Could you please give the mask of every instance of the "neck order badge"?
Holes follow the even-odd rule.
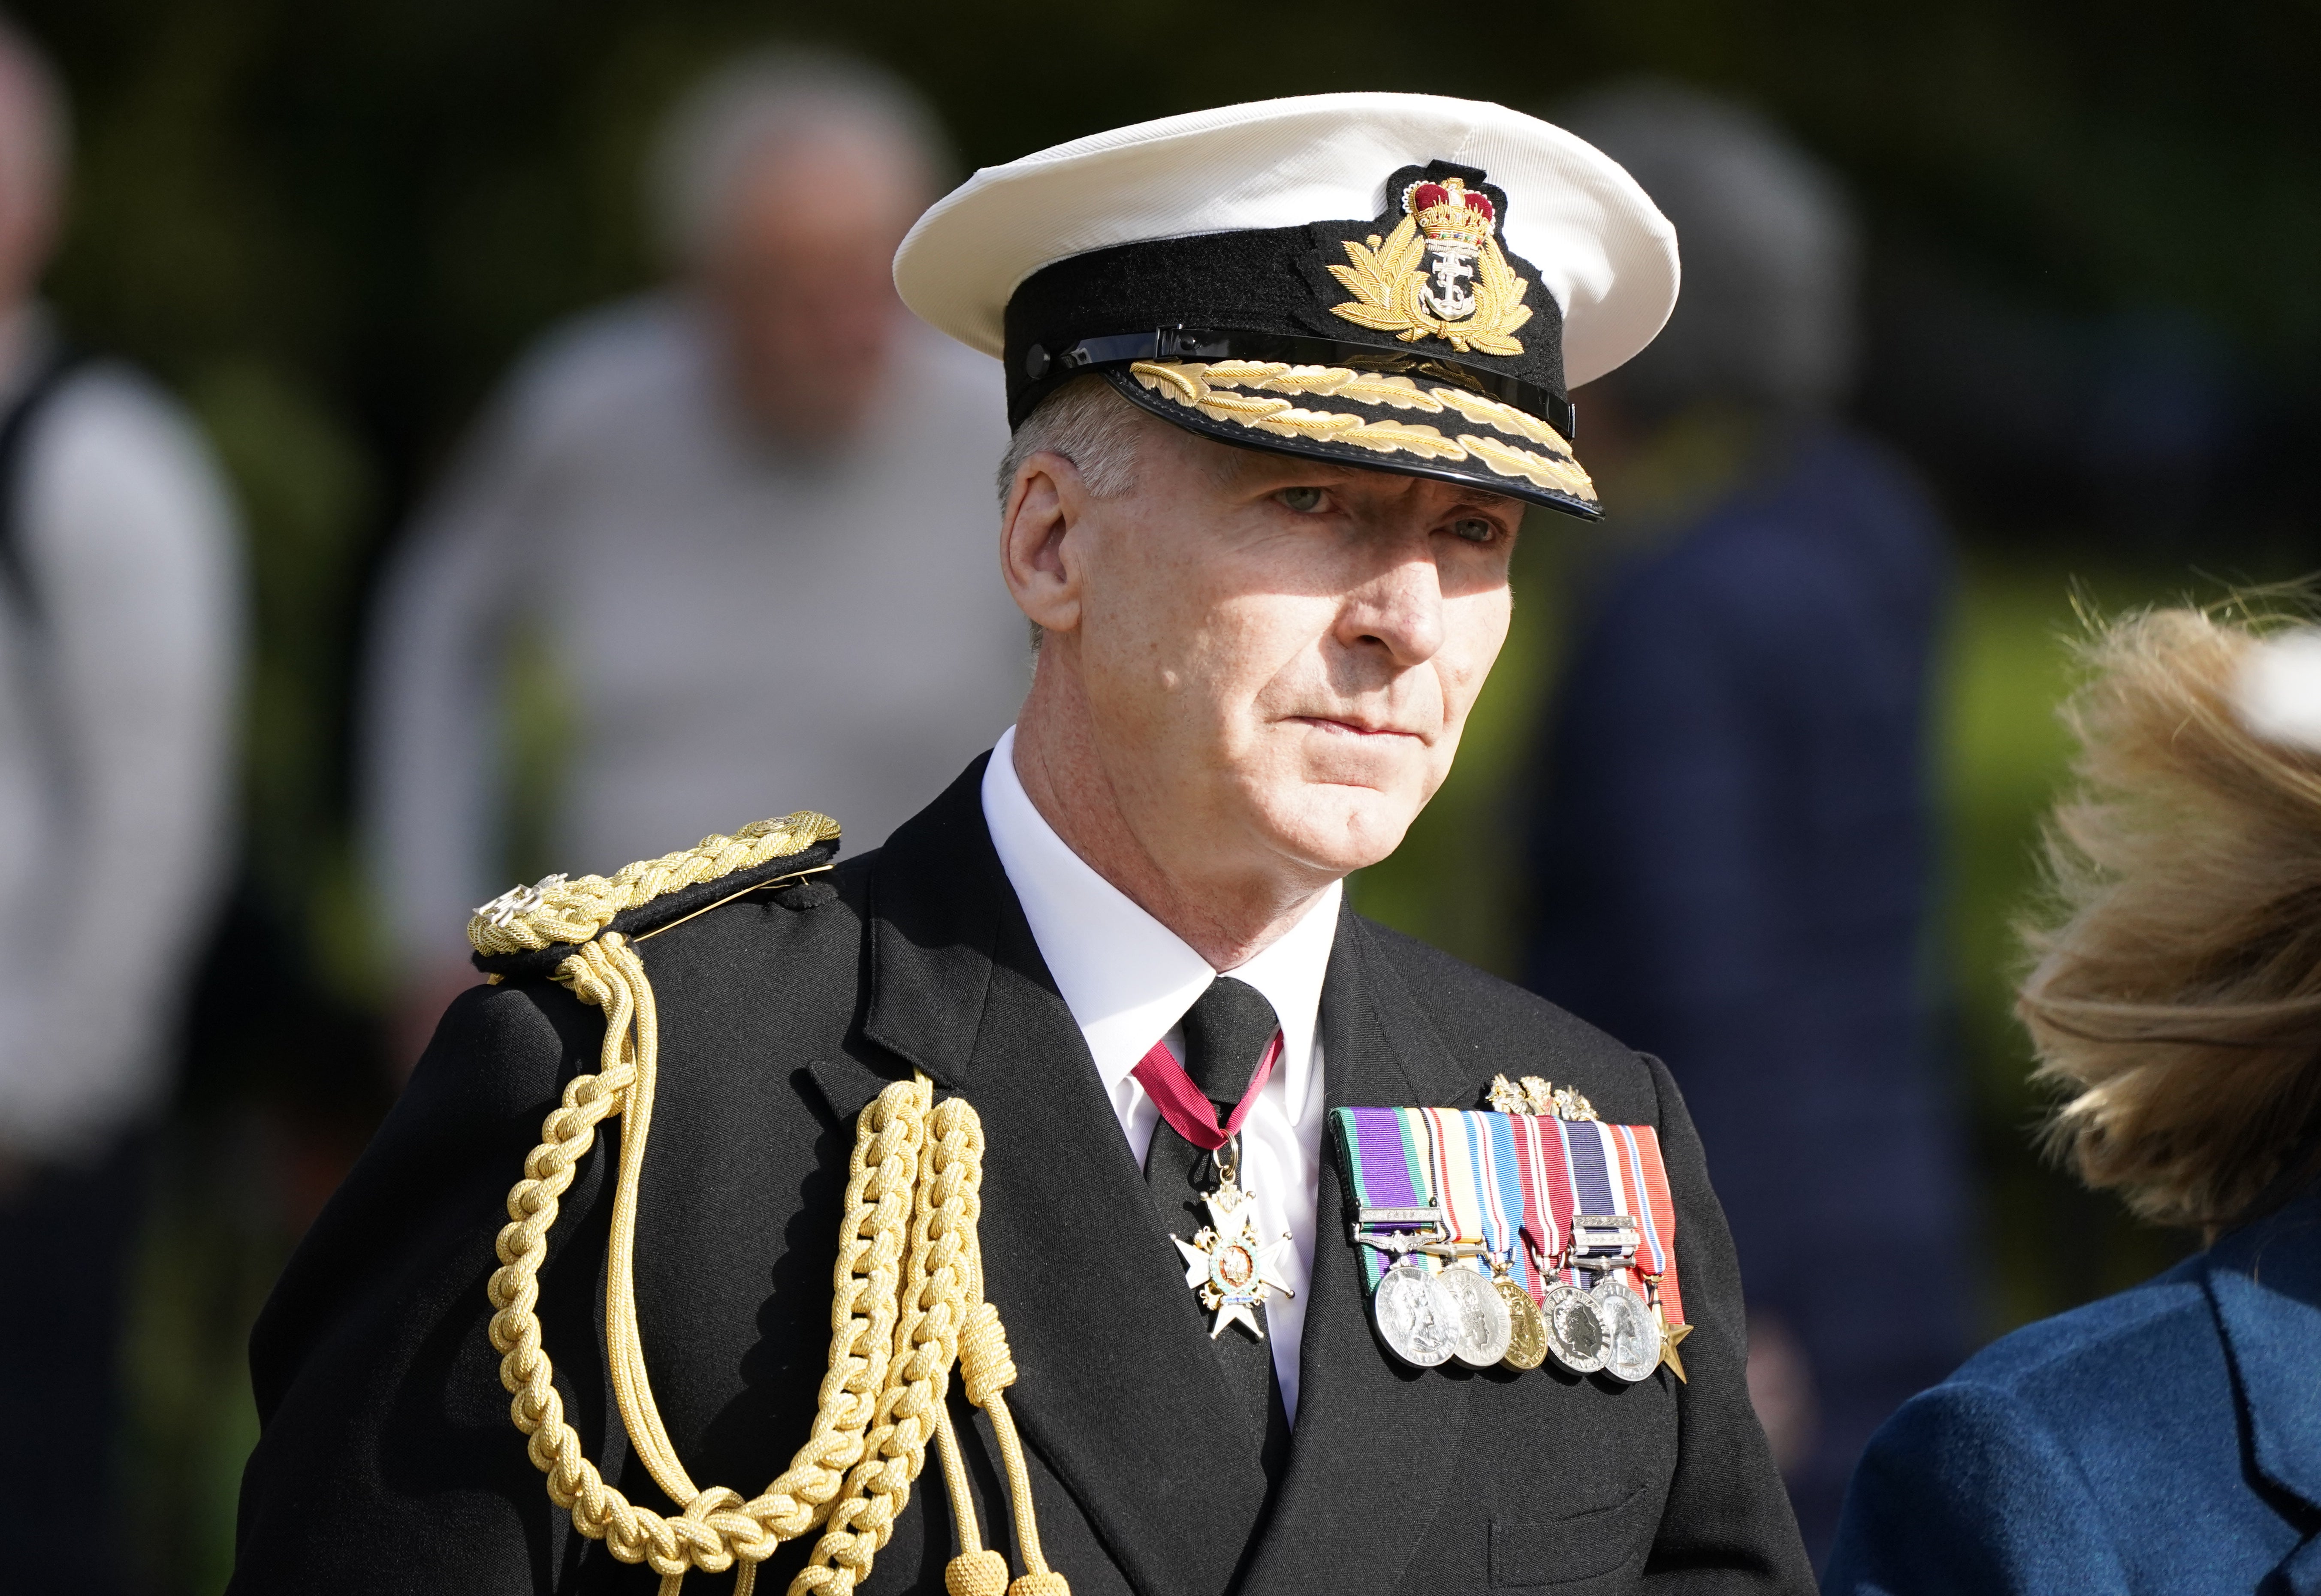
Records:
[[[1578,1093],[1528,1081],[1529,1095],[1510,1087],[1493,1099],[1548,1112],[1378,1108],[1333,1109],[1331,1130],[1355,1206],[1350,1237],[1362,1251],[1380,1338],[1404,1362],[1429,1367],[1455,1358],[1470,1366],[1535,1367],[1551,1358],[1571,1374],[1602,1373],[1625,1384],[1643,1380],[1664,1364],[1683,1379],[1677,1346],[1688,1333],[1674,1272],[1674,1214],[1653,1127],[1604,1124]]]
[[[1275,1257],[1290,1238],[1285,1234],[1277,1242],[1262,1242],[1255,1228],[1256,1210],[1252,1193],[1238,1184],[1239,1129],[1279,1060],[1284,1039],[1277,1030],[1242,1095],[1220,1126],[1213,1107],[1164,1043],[1156,1043],[1131,1073],[1152,1099],[1166,1123],[1189,1144],[1215,1153],[1217,1185],[1202,1199],[1210,1220],[1190,1241],[1170,1235],[1187,1266],[1186,1285],[1198,1292],[1204,1307],[1215,1314],[1211,1333],[1213,1340],[1237,1321],[1261,1340],[1266,1336],[1259,1309],[1270,1292],[1290,1293],[1270,1272]]]

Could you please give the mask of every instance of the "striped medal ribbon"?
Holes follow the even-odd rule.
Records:
[[[1673,1250],[1676,1212],[1655,1128],[1649,1126],[1607,1126],[1642,1228],[1642,1247],[1634,1266],[1660,1338],[1660,1359],[1680,1382],[1687,1377],[1678,1349],[1691,1329],[1685,1319]]]
[[[1513,1236],[1492,1167],[1490,1139],[1480,1115],[1447,1109],[1422,1109],[1433,1155],[1434,1183],[1454,1257],[1436,1278],[1457,1308],[1454,1356],[1468,1367],[1488,1368],[1502,1363],[1508,1355],[1515,1329],[1510,1305],[1493,1284],[1487,1259],[1506,1256]]]
[[[1575,1273],[1592,1278],[1589,1292],[1604,1326],[1603,1372],[1627,1384],[1647,1378],[1661,1362],[1660,1328],[1646,1301],[1629,1282],[1643,1239],[1642,1224],[1630,1199],[1631,1173],[1613,1127],[1599,1121],[1558,1121],[1578,1205],[1569,1220],[1568,1263]]]
[[[1370,1289],[1373,1323],[1381,1340],[1397,1358],[1416,1367],[1432,1367],[1448,1361],[1459,1351],[1463,1304],[1438,1278],[1449,1244],[1449,1221],[1441,1204],[1424,1109],[1414,1108],[1343,1108],[1331,1111],[1330,1121],[1356,1205],[1352,1236],[1361,1251],[1364,1273]]]
[[[1528,1220],[1528,1181],[1517,1117],[1499,1112],[1428,1110],[1438,1149],[1439,1189],[1444,1191],[1455,1242],[1475,1241],[1479,1246],[1479,1271],[1498,1302],[1478,1310],[1490,1322],[1495,1338],[1501,1308],[1506,1311],[1506,1331],[1504,1345],[1495,1339],[1488,1344],[1498,1355],[1493,1360],[1520,1371],[1538,1367],[1549,1353],[1546,1327],[1538,1305],[1536,1273],[1522,1242]]]

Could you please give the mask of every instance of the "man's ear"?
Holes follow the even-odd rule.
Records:
[[[1075,631],[1080,617],[1082,568],[1080,539],[1074,536],[1093,500],[1073,462],[1059,453],[1042,450],[1030,455],[1017,470],[1003,511],[1001,559],[1004,579],[1021,611],[1046,634]]]

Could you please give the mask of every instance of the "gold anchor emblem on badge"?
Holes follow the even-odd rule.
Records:
[[[1496,242],[1496,211],[1488,196],[1469,192],[1460,178],[1411,183],[1402,194],[1403,218],[1388,234],[1342,244],[1352,264],[1327,268],[1355,298],[1331,308],[1340,317],[1411,342],[1427,336],[1444,340],[1459,351],[1519,357],[1525,347],[1513,334],[1533,314],[1523,302],[1529,285],[1510,266]]]

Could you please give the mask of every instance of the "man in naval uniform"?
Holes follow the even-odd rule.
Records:
[[[897,285],[918,315],[1006,362],[1015,439],[1002,469],[1000,573],[1039,639],[1033,686],[1014,729],[878,851],[839,863],[815,816],[707,844],[661,866],[510,894],[470,926],[497,981],[455,1004],[398,1107],[293,1260],[252,1341],[263,1435],[244,1481],[236,1591],[646,1590],[636,1514],[726,1590],[739,1495],[779,1474],[815,1420],[831,1347],[850,1152],[905,1081],[971,1105],[982,1130],[978,1289],[1005,1324],[1015,1376],[1003,1424],[961,1352],[957,1451],[886,1505],[872,1566],[807,1567],[800,1590],[942,1591],[961,1497],[1005,1549],[1009,1481],[1024,1486],[1046,1568],[1017,1520],[1026,1591],[1103,1592],[1810,1590],[1810,1573],[1744,1388],[1741,1282],[1698,1141],[1666,1070],[1547,1004],[1352,914],[1342,880],[1390,853],[1441,781],[1510,620],[1507,560],[1526,506],[1592,516],[1595,493],[1572,452],[1570,392],[1648,342],[1675,297],[1674,235],[1625,173],[1577,138],[1497,106],[1424,96],[1349,94],[1224,108],[1099,135],[982,172],[924,217],[897,256]],[[1669,1366],[1628,1382],[1565,1372],[1414,1367],[1370,1309],[1347,1180],[1323,1132],[1340,1107],[1479,1108],[1497,1074],[1552,1080],[1615,1122],[1657,1130],[1691,1336]],[[1184,1245],[1230,1166],[1251,1198],[1270,1292],[1238,1315],[1188,1286]],[[532,1153],[546,1118],[619,1079],[631,1111],[590,1141],[558,1112],[569,1169]],[[540,1430],[529,1456],[501,1378],[538,1346],[554,1369],[515,1409]],[[569,1177],[543,1254],[506,1218]],[[788,1580],[816,1542],[801,1532],[751,1576]],[[502,1279],[495,1265],[544,1254],[536,1303]]]

